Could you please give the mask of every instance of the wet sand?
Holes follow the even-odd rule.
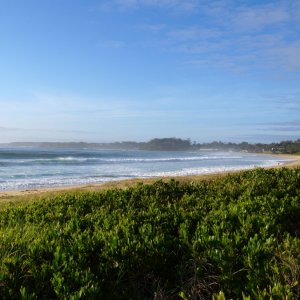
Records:
[[[149,184],[161,179],[166,181],[170,179],[170,178],[174,178],[180,182],[185,182],[205,180],[209,180],[225,176],[230,173],[235,173],[241,171],[233,171],[231,172],[223,172],[207,174],[195,175],[168,177],[143,178],[132,179],[117,181],[107,182],[109,183],[89,184],[76,186],[56,187],[52,188],[32,189],[28,190],[6,191],[0,192],[0,203],[20,198],[29,198],[33,196],[36,198],[43,195],[51,194],[52,195],[56,193],[67,192],[73,192],[94,191],[103,190],[111,188],[124,188],[128,187],[133,186],[140,182],[147,184]],[[273,157],[280,157],[285,158],[293,160],[292,161],[277,166],[267,167],[266,168],[296,167],[300,167],[300,155],[294,155],[278,154]]]

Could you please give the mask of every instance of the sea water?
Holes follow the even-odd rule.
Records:
[[[231,171],[259,167],[273,166],[287,162],[288,160],[273,156],[232,152],[200,151],[141,151],[133,150],[129,151],[115,150],[65,149],[23,148],[0,148],[0,191],[30,189],[99,183],[123,179],[202,174]]]

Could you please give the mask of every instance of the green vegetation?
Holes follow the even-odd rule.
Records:
[[[214,180],[205,180],[198,183],[179,183],[173,180],[166,182],[159,181],[150,185],[141,184],[125,189],[111,189],[106,191],[60,194],[4,209],[0,213],[0,299],[226,299],[296,299],[300,297],[300,168],[284,169],[258,169],[230,175]]]
[[[217,150],[245,151],[255,153],[269,152],[279,154],[300,154],[300,139],[293,141],[283,141],[278,143],[262,144],[263,143],[251,144],[246,142],[238,143],[231,143],[215,142],[204,144],[194,144],[193,147],[199,147],[203,149],[211,148]]]
[[[164,138],[160,139],[156,138],[157,139],[153,139],[146,143],[145,143],[139,147],[143,150],[147,150],[166,151],[179,151],[190,150],[191,148],[191,144],[190,140],[184,140],[177,138]]]

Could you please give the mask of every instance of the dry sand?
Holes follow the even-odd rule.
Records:
[[[25,198],[37,198],[41,196],[47,196],[48,193],[52,195],[56,193],[67,192],[71,192],[94,191],[103,190],[111,188],[124,188],[136,185],[139,182],[148,183],[152,183],[160,179],[165,180],[169,180],[170,178],[174,178],[181,182],[208,180],[218,178],[233,172],[224,172],[220,173],[197,175],[171,177],[139,179],[131,179],[127,180],[115,181],[107,183],[91,184],[76,186],[72,186],[51,188],[47,188],[27,190],[10,191],[0,192],[0,204],[5,202],[9,202],[17,200],[22,200]],[[291,159],[292,161],[285,164],[268,168],[293,167],[300,167],[300,155],[291,155],[279,154],[273,156]]]

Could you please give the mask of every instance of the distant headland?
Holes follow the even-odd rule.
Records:
[[[194,151],[204,150],[227,151],[241,151],[259,153],[278,153],[295,154],[300,153],[300,139],[293,141],[283,141],[276,143],[265,144],[261,143],[252,144],[247,142],[235,143],[230,142],[226,143],[219,141],[215,141],[208,143],[201,143],[193,142],[189,139],[184,139],[172,137],[170,138],[155,138],[147,142],[124,141],[120,142],[104,143],[71,142],[15,142],[3,144],[0,144],[0,147],[29,147],[52,148],[63,148],[86,149],[102,149],[125,150],[137,150],[160,151],[185,151],[189,150]]]

